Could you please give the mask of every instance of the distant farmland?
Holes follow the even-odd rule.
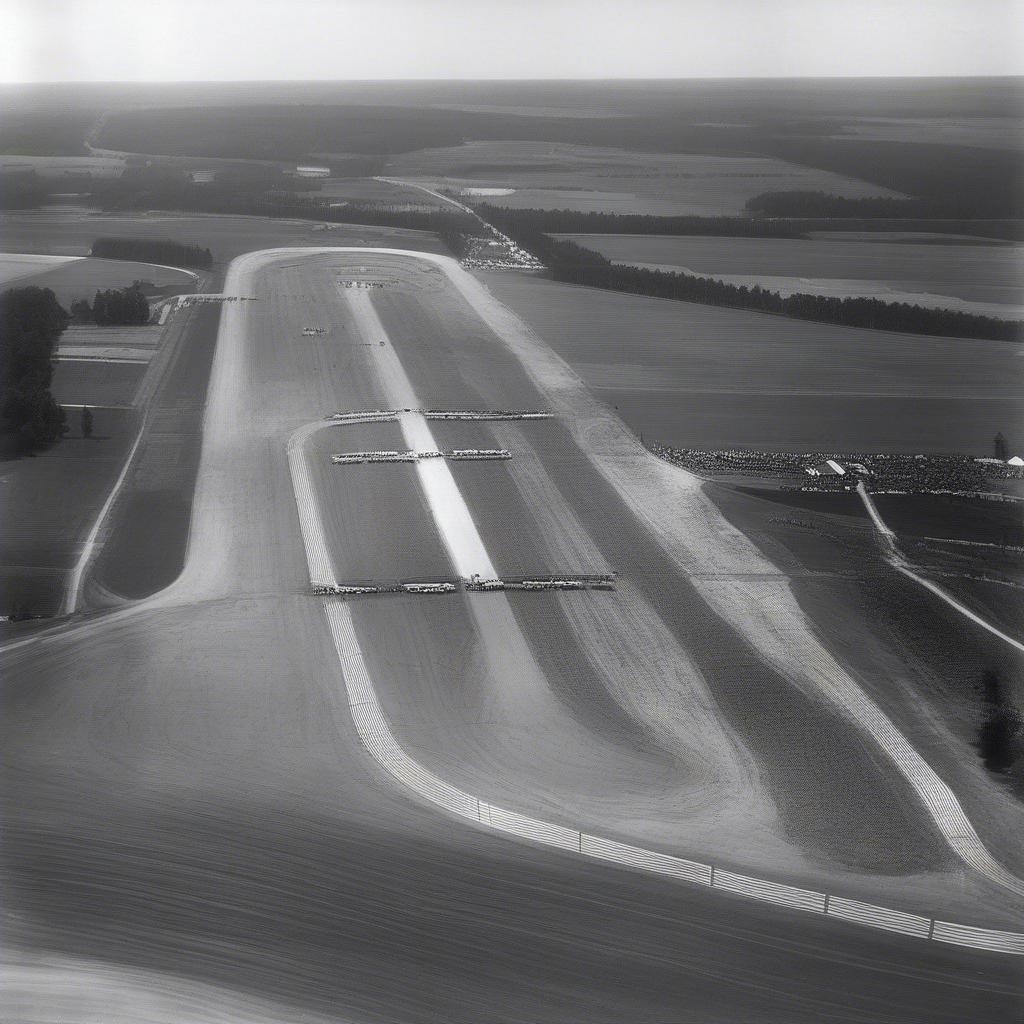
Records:
[[[801,292],[842,295],[864,295],[889,300],[943,306],[1012,319],[1024,312],[1024,247],[1013,245],[939,245],[852,239],[813,240],[583,234],[558,236],[597,251],[618,263],[679,269],[741,285],[757,285],[786,294]]]
[[[455,188],[486,187],[515,189],[511,195],[490,197],[489,202],[507,207],[590,210],[626,213],[721,215],[740,214],[747,199],[766,191],[821,190],[853,198],[897,194],[881,187],[838,174],[808,168],[767,157],[649,153],[552,143],[549,142],[471,142],[461,146],[407,153],[390,159],[385,173]]]
[[[1018,392],[1020,347],[1011,343],[921,337],[801,322],[768,315],[600,291],[516,275],[484,274],[486,285],[538,331],[575,369],[602,400],[615,407],[632,428],[646,438],[684,447],[766,449],[797,452],[824,451],[959,452],[976,455],[991,455],[994,434],[1001,430],[1013,443],[1024,436],[1024,418]]]

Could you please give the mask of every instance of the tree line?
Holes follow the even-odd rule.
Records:
[[[86,299],[79,299],[72,302],[70,312],[73,319],[79,322],[103,325],[139,325],[148,323],[150,315],[149,304],[142,291],[141,282],[136,282],[122,289],[98,290],[91,305]]]
[[[97,238],[91,249],[91,256],[102,258],[128,260],[183,267],[208,268],[212,266],[213,259],[210,249],[166,239],[149,239],[114,237]]]
[[[59,304],[52,290],[31,286],[5,291],[0,297],[0,429],[5,434],[15,436],[24,450],[35,450],[59,439],[67,430],[65,412],[55,401],[50,391],[53,373],[53,358],[60,337],[69,322],[69,315]]]
[[[946,218],[954,219],[961,215],[962,207],[940,200],[908,198],[874,197],[848,198],[820,191],[782,191],[762,193],[747,200],[744,208],[754,214],[770,217],[820,218],[918,218],[923,219]]]
[[[1016,341],[1024,341],[1024,322],[1003,320],[979,315],[868,298],[839,298],[799,293],[787,297],[763,288],[732,285],[712,278],[614,264],[603,255],[571,242],[556,240],[539,231],[523,230],[502,211],[491,222],[548,266],[555,280],[630,293],[783,315],[805,320],[880,330],[929,335]]]
[[[512,209],[482,203],[474,206],[485,220],[491,221],[499,216],[505,224],[515,225],[517,230],[551,233],[588,233],[666,235],[691,235],[802,239],[808,237],[794,225],[748,217],[663,216],[639,214],[621,214],[561,209],[549,210],[532,208]]]

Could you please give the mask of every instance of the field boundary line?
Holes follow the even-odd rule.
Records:
[[[76,611],[81,595],[85,572],[95,553],[99,533],[123,487],[145,432],[149,415],[144,415],[135,439],[125,459],[121,470],[95,520],[69,577],[64,599],[57,615],[70,615]]]
[[[965,617],[1024,654],[1024,643],[1008,635],[973,611],[936,583],[917,573],[902,556],[897,546],[897,535],[884,521],[862,479],[857,485],[857,491],[877,531],[882,538],[886,559],[893,568],[931,593]]]

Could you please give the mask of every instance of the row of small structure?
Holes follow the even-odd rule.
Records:
[[[401,462],[409,463],[432,458],[447,458],[455,460],[504,460],[511,459],[511,453],[504,449],[454,449],[447,453],[435,450],[415,451],[367,451],[332,454],[331,463],[338,464],[388,463]]]
[[[482,421],[511,420],[537,420],[552,419],[553,413],[525,410],[442,410],[405,408],[405,409],[349,411],[332,414],[327,419],[338,424],[353,423],[380,422],[397,420],[400,413],[417,413],[429,420],[459,420]]]
[[[427,594],[453,593],[461,588],[471,592],[484,592],[514,590],[531,591],[549,591],[614,590],[615,573],[605,574],[556,577],[515,577],[503,579],[483,578],[477,574],[467,578],[442,580],[374,583],[360,582],[341,584],[312,583],[313,594],[323,596],[333,595],[352,596],[392,593]]]

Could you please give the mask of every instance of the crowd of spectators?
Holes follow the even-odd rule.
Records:
[[[742,450],[704,450],[673,447],[652,442],[649,449],[655,454],[696,473],[707,475],[742,475],[791,480],[802,490],[831,491],[852,489],[862,478],[872,491],[907,493],[933,492],[976,493],[987,491],[989,480],[1024,477],[1024,468],[1009,465],[1001,461],[954,454],[806,453],[765,452]],[[842,475],[827,473],[812,475],[811,471],[822,466],[827,459],[836,462],[846,471]]]

